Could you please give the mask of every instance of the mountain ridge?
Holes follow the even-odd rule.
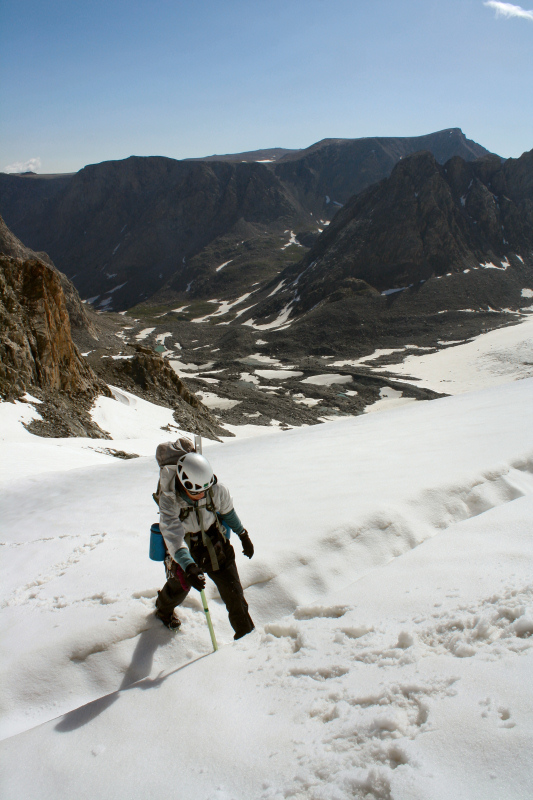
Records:
[[[76,285],[84,298],[91,299],[100,309],[125,309],[150,298],[163,303],[189,296],[193,298],[227,297],[253,282],[268,281],[299,256],[298,244],[310,244],[348,197],[389,174],[397,160],[428,142],[440,158],[451,150],[472,158],[489,151],[467,139],[459,129],[449,129],[421,137],[380,137],[350,140],[324,140],[302,151],[288,152],[275,162],[204,159],[177,161],[160,156],[135,157],[88,166],[73,175],[46,179],[35,176],[0,175],[1,211],[15,233],[34,249],[45,250]]]
[[[492,155],[469,163],[455,156],[442,167],[429,152],[417,153],[398,163],[389,177],[353,197],[339,212],[308,253],[278,276],[283,284],[276,294],[255,307],[247,318],[259,321],[268,320],[290,306],[290,319],[297,320],[306,314],[313,313],[325,303],[338,325],[343,323],[332,310],[336,302],[355,303],[354,315],[371,325],[361,306],[363,297],[371,314],[388,313],[394,305],[412,316],[471,308],[519,308],[529,303],[520,291],[533,282],[533,151],[505,162]]]

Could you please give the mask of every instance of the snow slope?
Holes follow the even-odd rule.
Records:
[[[2,687],[0,760],[4,796],[11,798],[157,798],[164,792],[210,800],[344,800],[348,798],[440,800],[515,800],[532,797],[533,694],[531,680],[533,632],[533,378],[485,390],[260,438],[209,445],[204,449],[221,481],[228,485],[257,550],[252,562],[238,554],[237,561],[257,631],[234,645],[226,615],[212,584],[207,593],[221,649],[214,655],[195,591],[181,608],[182,632],[172,635],[153,617],[153,600],[163,581],[162,568],[147,559],[148,531],[157,514],[150,498],[158,477],[154,457],[122,461],[90,451],[84,455],[102,462],[79,465],[72,442],[31,437],[26,431],[1,442],[18,480],[3,480],[1,493],[2,549],[0,678]],[[53,447],[65,454],[66,472],[24,474],[28,439],[36,455]]]
[[[408,355],[401,364],[387,366],[386,370],[405,378],[416,376],[418,385],[438,391],[453,394],[475,390],[484,387],[504,384],[514,380],[524,379],[533,375],[533,314],[528,314],[516,324],[494,330],[476,337],[470,341],[447,348],[431,354],[416,354]]]

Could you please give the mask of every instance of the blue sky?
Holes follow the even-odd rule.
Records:
[[[2,0],[0,15],[0,169],[39,160],[42,173],[74,171],[89,163],[138,155],[160,155],[181,158],[278,146],[301,149],[325,137],[400,136],[419,135],[450,127],[461,127],[467,136],[504,156],[517,156],[533,147],[533,13],[522,7],[476,0],[257,0],[109,0],[61,1]]]

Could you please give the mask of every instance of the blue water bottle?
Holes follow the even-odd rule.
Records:
[[[149,556],[151,560],[158,561],[164,561],[166,554],[166,550],[164,540],[160,530],[159,522],[151,525],[150,534],[150,539]]]

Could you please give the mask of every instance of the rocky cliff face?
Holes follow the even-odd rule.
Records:
[[[88,398],[107,392],[106,388],[87,365],[72,342],[69,317],[64,294],[57,271],[36,258],[25,260],[0,255],[0,315],[2,332],[0,342],[0,393],[3,398],[13,398],[36,388],[49,393],[63,392],[69,395],[80,394]]]
[[[58,271],[46,252],[35,252],[23,245],[7,226],[0,215],[0,254],[24,261],[35,260],[40,261],[50,267],[59,279],[64,294],[71,327],[84,331],[95,339],[97,335],[95,326],[81,300],[78,293],[72,282],[62,273]]]
[[[33,248],[47,251],[61,270],[67,273],[85,299],[91,299],[101,310],[124,309],[151,298],[156,303],[237,295],[256,282],[267,281],[302,254],[290,232],[297,233],[301,242],[311,246],[323,220],[329,220],[350,196],[386,176],[401,157],[425,147],[433,152],[439,162],[457,153],[470,160],[487,152],[455,128],[422,137],[350,140],[325,140],[303,151],[285,152],[277,148],[266,164],[249,153],[240,162],[229,156],[201,161],[178,161],[157,157],[129,159],[89,166],[72,176],[50,178],[48,191],[46,176],[0,175],[3,202],[0,210],[18,235]]]
[[[440,290],[442,308],[464,308],[466,298],[477,306],[495,304],[498,308],[508,303],[515,307],[524,304],[520,290],[531,281],[533,266],[533,182],[533,151],[503,163],[498,157],[488,157],[471,163],[456,156],[441,167],[431,153],[418,153],[399,162],[390,177],[353,197],[337,215],[332,223],[301,262],[284,272],[285,287],[263,307],[262,313],[274,313],[289,302],[295,315],[308,311],[324,301],[372,291],[391,297],[396,290],[408,290],[421,299],[428,293],[421,288],[428,280],[443,279]],[[466,294],[448,292],[445,276],[461,276]]]

